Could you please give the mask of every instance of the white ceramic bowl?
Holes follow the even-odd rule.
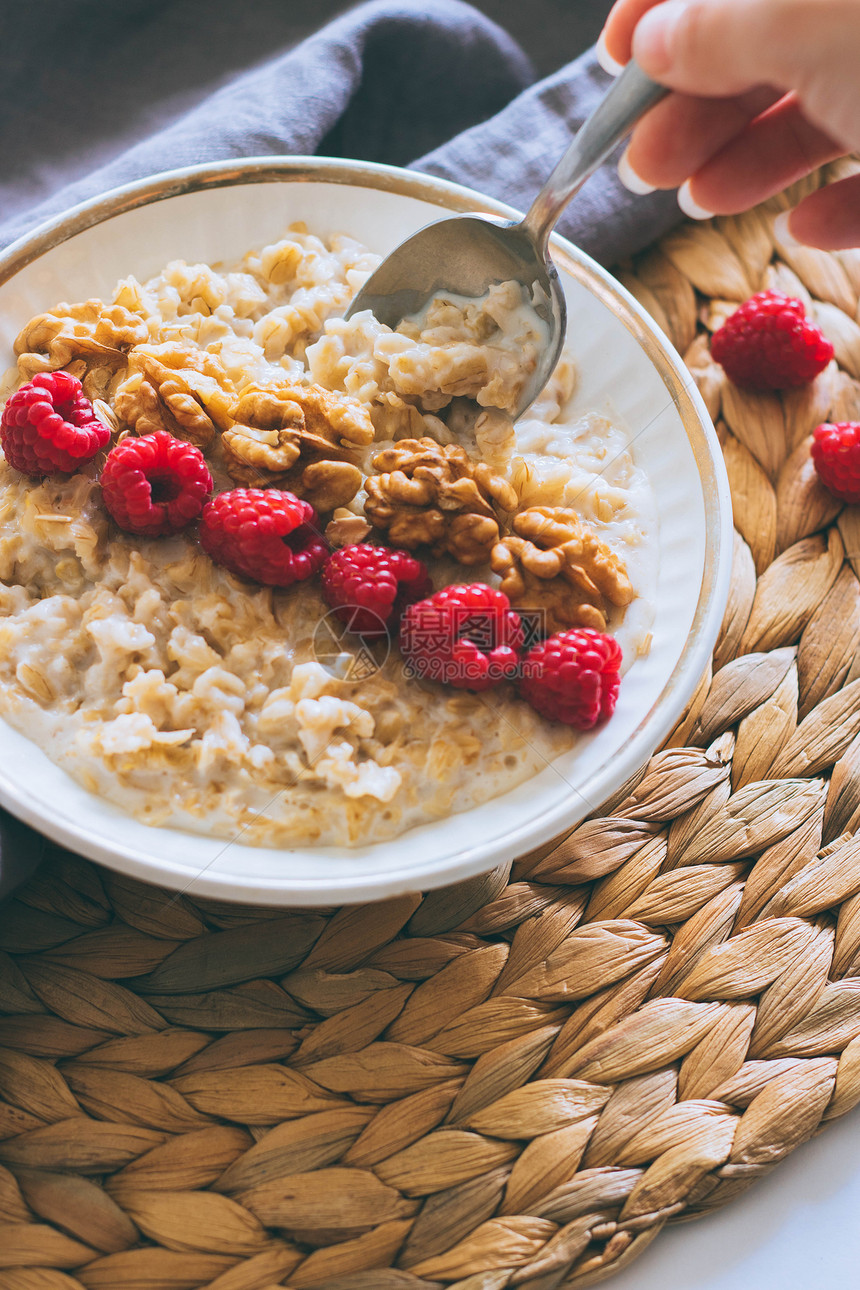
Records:
[[[355,902],[440,886],[488,870],[546,842],[594,811],[645,762],[679,717],[709,659],[724,611],[730,572],[731,505],[721,454],[709,417],[680,358],[653,322],[612,277],[571,244],[555,237],[552,247],[569,304],[568,344],[580,370],[576,407],[613,413],[633,436],[635,458],[650,476],[660,518],[658,583],[651,653],[628,671],[613,720],[520,787],[472,810],[417,828],[392,841],[359,848],[268,849],[141,824],[80,787],[22,735],[0,722],[0,804],[53,839],[102,863],[147,881],[212,897],[284,905]],[[144,280],[173,258],[209,261],[238,258],[249,248],[278,238],[287,224],[301,218],[317,234],[347,232],[381,254],[430,221],[453,212],[479,212],[510,218],[517,213],[470,190],[412,172],[361,163],[303,158],[267,158],[168,172],[83,205],[12,246],[0,258],[0,366],[13,365],[12,342],[24,321],[57,303],[110,294],[118,279],[131,273]]]

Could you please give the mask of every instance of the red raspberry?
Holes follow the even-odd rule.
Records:
[[[531,649],[525,658],[519,687],[521,696],[543,717],[587,730],[609,718],[614,711],[620,685],[619,668],[622,658],[621,650],[614,638],[591,629],[582,628],[564,631],[551,636]]]
[[[92,405],[84,395],[80,381],[66,371],[40,373],[29,383],[20,387],[7,401],[0,419],[0,444],[8,461],[15,469],[34,477],[41,477],[56,472],[74,473],[95,456],[110,441],[110,431],[95,415]]]
[[[860,504],[860,423],[856,422],[823,423],[814,430],[811,454],[816,470],[823,484],[836,498],[851,504]]]
[[[711,338],[711,354],[736,385],[759,390],[779,390],[802,386],[812,381],[827,365],[834,355],[833,347],[818,327],[807,319],[803,302],[776,291],[763,291],[751,297],[734,312]]]
[[[175,438],[165,430],[137,438],[127,438],[115,446],[108,455],[100,477],[103,500],[112,518],[125,531],[150,537],[167,535],[180,531],[200,515],[214,484],[202,454],[195,446]]]
[[[239,575],[267,585],[285,587],[306,579],[319,571],[329,553],[318,527],[316,513],[310,504],[285,490],[237,488],[220,494],[207,503],[202,515],[200,529],[201,544],[213,560]]]
[[[516,673],[523,642],[522,624],[505,594],[482,583],[449,585],[427,598],[407,607],[402,618],[400,640],[401,650],[412,669],[421,677],[476,691],[485,690]]]
[[[328,603],[350,630],[368,639],[376,639],[397,631],[402,614],[407,605],[416,602],[432,593],[432,584],[425,565],[405,550],[393,549],[363,543],[345,547],[332,553],[325,563],[322,576],[323,592]]]

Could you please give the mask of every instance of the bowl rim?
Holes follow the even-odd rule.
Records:
[[[550,242],[556,265],[592,292],[634,336],[666,386],[683,425],[701,483],[706,536],[701,584],[691,625],[673,672],[620,749],[600,763],[576,792],[604,804],[645,764],[686,711],[711,657],[728,599],[732,560],[732,508],[728,480],[714,426],[693,379],[673,345],[631,293],[605,269],[570,241],[554,233]],[[45,221],[0,252],[0,287],[56,246],[97,225],[143,206],[208,189],[264,183],[317,182],[376,189],[419,200],[454,213],[473,213],[516,221],[522,212],[463,185],[399,167],[338,158],[272,155],[191,165],[147,176],[93,197]],[[573,824],[558,821],[556,811],[536,839],[534,819],[509,834],[489,859],[478,845],[455,854],[442,869],[432,873],[403,871],[398,879],[382,873],[346,881],[300,883],[292,879],[289,893],[272,887],[271,879],[243,874],[239,888],[236,877],[205,871],[190,881],[185,872],[166,872],[155,854],[143,861],[131,847],[107,848],[75,822],[47,818],[36,800],[6,783],[0,767],[0,805],[54,841],[142,881],[189,890],[192,886],[199,896],[242,902],[307,905],[321,900],[364,901],[427,890],[467,879],[527,854],[579,825],[586,816],[580,815]]]

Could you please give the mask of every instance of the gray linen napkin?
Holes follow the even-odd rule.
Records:
[[[308,6],[258,0],[239,21],[240,6],[221,0],[179,0],[106,6],[93,0],[70,0],[57,10],[66,26],[51,40],[26,24],[7,22],[6,70],[0,86],[0,247],[76,203],[124,183],[168,168],[243,156],[285,154],[336,155],[404,165],[448,177],[525,209],[579,125],[610,83],[589,51],[536,85],[528,57],[502,28],[461,0],[373,0],[348,11],[293,48],[277,48],[302,28],[297,13]],[[595,177],[562,218],[559,229],[606,264],[647,244],[679,218],[671,193],[634,200],[619,186],[611,164]],[[594,10],[609,10],[609,0],[567,0],[570,8],[582,10],[578,23],[566,16],[560,30],[594,29]],[[263,31],[270,30],[274,52],[244,70],[230,72],[231,60],[258,55]],[[223,84],[202,84],[201,55],[223,72]],[[0,17],[13,9],[10,0],[0,0]],[[90,50],[91,66],[81,66],[82,50]]]
[[[17,0],[0,0],[6,59],[0,97],[0,247],[33,230],[40,222],[114,186],[169,168],[242,156],[288,154],[334,155],[404,165],[461,182],[524,210],[609,81],[589,51],[536,85],[530,60],[502,28],[461,0],[374,0],[350,10],[296,45],[310,18],[328,17],[341,1],[258,0],[242,7],[229,0],[128,0],[122,5],[106,5],[100,0],[68,0],[42,9],[51,30],[21,22]],[[560,221],[559,229],[606,265],[646,245],[678,221],[678,208],[670,193],[635,200],[619,186],[611,165],[595,176]],[[41,839],[0,811],[0,896],[36,865]],[[610,0],[563,0],[558,30],[594,32],[595,10],[608,11]]]

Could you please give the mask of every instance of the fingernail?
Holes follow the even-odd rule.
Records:
[[[636,195],[645,195],[655,192],[656,188],[642,179],[633,168],[629,160],[629,148],[620,157],[617,167],[618,178],[623,186],[630,192]]]
[[[773,228],[774,236],[784,248],[789,249],[795,248],[801,245],[797,238],[793,235],[789,227],[789,223],[793,210],[789,210],[783,212],[774,219]]]
[[[608,74],[614,77],[618,75],[623,69],[623,65],[613,58],[607,49],[605,37],[605,32],[601,31],[596,43],[595,50],[596,57],[599,64]]]
[[[707,220],[713,218],[714,213],[698,204],[692,197],[690,189],[692,181],[686,180],[678,190],[677,198],[680,209],[689,217],[695,220]]]
[[[687,6],[685,0],[667,0],[643,15],[636,27],[633,39],[633,55],[646,71],[653,76],[658,76],[668,71],[672,63],[672,46],[675,29]]]

